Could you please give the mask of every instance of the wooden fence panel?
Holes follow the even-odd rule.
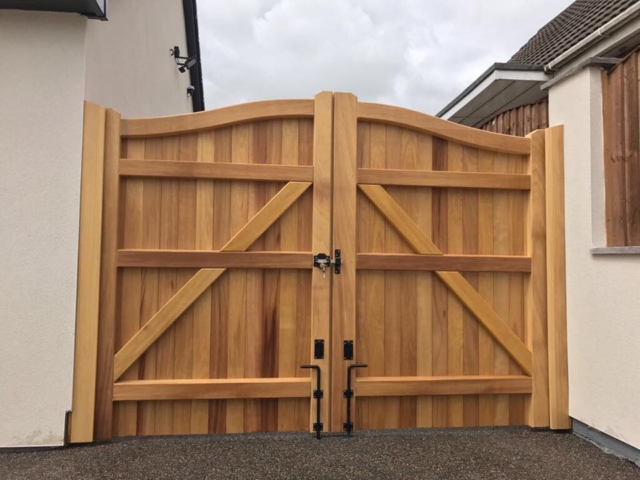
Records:
[[[638,75],[640,56],[637,50],[611,70],[602,74],[603,92],[603,109],[605,192],[605,209],[608,246],[640,246],[640,131],[638,127],[640,114],[640,104],[638,92]]]

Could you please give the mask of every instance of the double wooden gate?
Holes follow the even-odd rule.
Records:
[[[78,301],[71,442],[86,442],[115,436],[313,430],[318,402],[324,432],[342,432],[346,425],[347,367],[356,363],[368,365],[353,371],[352,423],[359,429],[527,424],[534,427],[568,428],[563,224],[562,127],[538,131],[522,139],[467,128],[406,109],[358,102],[352,94],[322,92],[313,99],[260,102],[183,116],[122,120],[117,112],[87,103],[85,110]],[[335,256],[340,249],[341,270],[314,268],[314,254]],[[317,374],[299,367],[305,363],[319,366],[322,394],[315,393]]]

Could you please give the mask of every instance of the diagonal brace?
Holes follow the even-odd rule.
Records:
[[[532,375],[532,353],[523,342],[461,274],[457,272],[451,272],[435,271],[437,275],[476,318],[505,349],[510,356],[517,362],[528,375]],[[443,255],[439,249],[381,185],[359,185],[360,189],[417,253],[429,255]]]
[[[205,268],[199,270],[115,355],[114,362],[114,381],[118,380],[131,366],[197,299],[208,288],[225,272],[226,268]],[[223,252],[239,252],[247,250],[301,195],[311,186],[311,182],[289,182],[230,240],[219,250]]]

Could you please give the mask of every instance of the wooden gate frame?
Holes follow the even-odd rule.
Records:
[[[190,389],[195,396],[205,388],[209,392],[217,381],[154,381],[113,384],[226,268],[201,268],[115,356],[113,378],[97,378],[98,356],[115,355],[111,349],[99,353],[98,336],[113,334],[98,318],[115,316],[115,286],[118,265],[151,265],[163,255],[178,264],[239,266],[242,256],[253,256],[253,266],[262,253],[242,253],[313,183],[314,187],[313,252],[325,252],[341,247],[343,258],[342,274],[326,282],[315,268],[312,279],[312,338],[328,338],[325,360],[317,360],[323,371],[323,388],[334,392],[331,402],[322,402],[322,417],[328,419],[331,431],[342,430],[343,400],[338,394],[346,385],[344,361],[330,352],[341,352],[343,339],[355,338],[355,293],[356,263],[376,261],[356,253],[356,190],[363,192],[423,260],[432,263],[434,271],[532,379],[526,409],[529,426],[569,429],[568,398],[564,224],[563,134],[562,126],[534,132],[525,138],[509,137],[469,128],[406,109],[358,102],[353,94],[322,92],[313,99],[260,102],[195,114],[140,120],[121,120],[118,112],[86,102],[84,122],[73,400],[70,441],[78,444],[95,440],[96,390],[109,390],[114,399],[169,398],[176,389]],[[514,334],[458,272],[444,267],[447,261],[464,265],[470,259],[445,257],[383,188],[382,184],[474,188],[514,188],[530,190],[527,215],[527,251],[531,274],[525,279],[526,345]],[[148,175],[151,167],[154,176],[267,180],[275,178],[290,182],[218,252],[189,253],[117,251],[117,206],[119,176]],[[120,138],[182,133],[276,117],[314,117],[314,167],[274,167],[265,172],[255,166],[203,164],[177,167],[173,162],[140,162],[120,159]],[[358,120],[393,124],[477,148],[529,156],[528,180],[504,174],[394,171],[394,175],[356,168]],[[492,379],[420,378],[405,388],[414,394],[453,394],[481,392],[492,388]],[[383,380],[358,381],[359,395],[377,395],[386,388]],[[237,380],[237,395],[249,388],[267,392],[275,381]],[[286,387],[281,380],[277,388],[286,388],[293,396],[312,391],[310,379],[302,378]],[[309,261],[308,254],[283,254],[279,260],[300,266]],[[501,261],[493,257],[475,261]],[[333,238],[323,234],[333,229]]]

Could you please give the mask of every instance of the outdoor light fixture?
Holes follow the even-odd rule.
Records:
[[[184,57],[180,56],[180,49],[178,46],[174,46],[170,51],[170,55],[173,56],[176,63],[179,67],[179,71],[182,73],[194,67],[198,62],[197,56],[188,57]]]

